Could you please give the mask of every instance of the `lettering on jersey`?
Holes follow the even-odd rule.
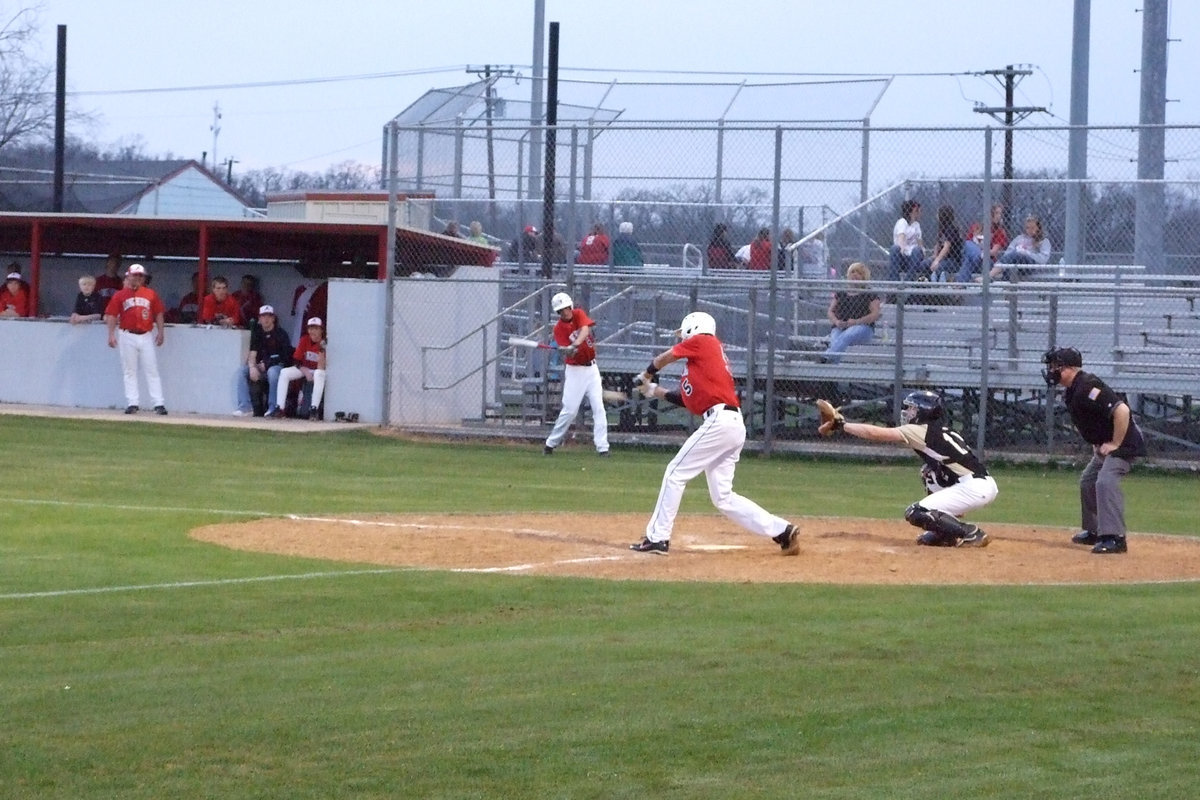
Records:
[[[122,310],[138,307],[149,310],[150,303],[147,298],[138,296],[132,296],[125,300],[122,305]]]

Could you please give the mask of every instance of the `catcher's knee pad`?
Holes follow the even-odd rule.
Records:
[[[906,510],[904,517],[909,524],[922,529],[932,531],[945,537],[963,537],[971,530],[954,516],[939,510],[926,509],[918,503],[911,504]]]

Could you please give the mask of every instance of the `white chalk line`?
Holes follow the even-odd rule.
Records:
[[[107,503],[80,501],[50,500],[22,498],[0,498],[0,502],[34,505],[140,511],[147,512],[180,513],[198,513],[220,515],[229,515],[263,517],[276,517],[281,516],[279,512],[206,508],[157,506]]]
[[[18,593],[0,594],[0,600],[44,598],[111,593],[231,585],[351,576],[379,575],[413,571],[409,566],[402,568],[385,568],[365,570],[348,570],[219,579],[171,582],[167,583],[98,587]]]

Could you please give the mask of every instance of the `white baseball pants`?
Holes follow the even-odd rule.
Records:
[[[292,366],[281,369],[277,390],[276,405],[280,410],[285,407],[291,382],[295,380],[305,378],[303,371],[299,367]],[[315,410],[319,408],[326,382],[326,369],[313,369],[313,389],[309,404],[310,410]]]
[[[958,483],[935,492],[920,500],[918,504],[929,510],[938,510],[959,517],[970,511],[983,507],[994,500],[998,493],[998,488],[993,478],[990,476],[982,478],[970,477],[961,479]]]
[[[599,452],[609,451],[607,413],[603,403],[601,373],[595,363],[590,366],[565,365],[562,399],[562,409],[545,444],[553,449],[562,443],[570,426],[576,417],[584,399],[588,401],[593,420],[593,436],[595,448]]]
[[[760,536],[773,537],[783,532],[787,526],[787,521],[770,513],[751,500],[732,491],[735,471],[746,436],[744,421],[737,408],[708,412],[699,428],[689,437],[666,469],[655,508],[646,528],[645,537],[653,542],[669,541],[686,484],[701,472],[705,472],[711,501],[718,510],[742,527]]]
[[[124,390],[127,406],[140,406],[140,394],[138,382],[139,362],[144,371],[149,393],[153,406],[165,406],[161,380],[158,370],[154,330],[144,334],[138,334],[120,328],[117,333],[117,344],[123,372]]]

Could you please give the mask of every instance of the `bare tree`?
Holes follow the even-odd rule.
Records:
[[[39,31],[37,15],[39,6],[21,8],[7,20],[0,30],[0,149],[13,144],[23,144],[50,138],[53,132],[55,107],[51,80],[53,71],[50,66],[39,62],[32,53],[34,40]]]

